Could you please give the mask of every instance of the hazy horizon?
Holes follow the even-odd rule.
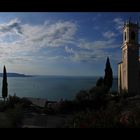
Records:
[[[124,22],[132,16],[132,22],[138,20],[140,13],[126,12],[87,12],[60,12],[29,12],[0,12],[0,55],[1,73],[3,70],[3,65],[7,65],[6,66],[8,72],[21,73],[28,75],[56,75],[79,76],[93,76],[104,75],[104,71],[106,59],[109,56],[114,75],[117,75],[117,65],[121,60],[121,55],[122,35],[122,29]]]
[[[56,76],[61,77],[61,76],[64,77],[62,76],[67,77],[104,77],[104,75],[59,75],[53,74],[49,75],[45,74],[47,75],[39,74],[32,74],[34,75],[29,74],[29,76],[54,76],[58,77]],[[28,74],[17,72],[6,72],[8,73],[12,73],[21,74],[28,75]],[[114,78],[118,77],[116,76],[118,75],[113,75]],[[0,73],[2,73],[1,71]]]

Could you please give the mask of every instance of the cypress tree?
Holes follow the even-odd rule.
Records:
[[[7,97],[8,93],[8,89],[7,76],[6,67],[4,65],[3,72],[3,76],[2,89],[2,96],[4,99],[4,103],[5,101],[5,100]]]
[[[106,65],[105,72],[104,81],[104,85],[106,88],[107,92],[111,89],[113,82],[113,74],[112,69],[110,63],[109,57],[107,57]]]

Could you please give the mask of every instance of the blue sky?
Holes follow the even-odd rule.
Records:
[[[114,75],[117,75],[117,63],[121,61],[121,49],[120,47],[122,43],[122,29],[124,22],[131,17],[131,20],[135,22],[137,21],[140,22],[140,13],[122,12],[80,12],[46,12],[42,13],[36,12],[31,13],[25,12],[8,12],[4,13],[0,12],[0,56],[1,72],[4,64],[7,66],[7,71],[11,72],[15,72],[28,74],[47,75],[63,75],[94,76],[99,75],[103,76],[104,72],[105,64],[107,56],[109,56]]]

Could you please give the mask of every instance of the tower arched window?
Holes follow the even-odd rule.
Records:
[[[124,34],[124,39],[126,42],[126,31]]]

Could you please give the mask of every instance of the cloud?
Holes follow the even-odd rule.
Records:
[[[71,43],[74,38],[73,36],[74,36],[77,29],[76,25],[74,23],[67,21],[61,22],[63,21],[59,21],[53,24],[45,24],[42,26],[36,26],[24,25],[23,27],[24,35],[27,37],[27,41],[29,41],[37,43],[42,47],[42,46],[49,47],[58,47],[63,45],[67,43]]]
[[[111,31],[106,31],[108,32],[104,32],[103,35],[105,38],[110,39],[116,36],[116,34],[115,33]]]
[[[110,49],[114,49],[118,47],[118,45],[114,43],[114,39],[111,39],[116,35],[112,33],[114,32],[109,31],[104,33],[103,36],[107,38],[108,40],[87,41],[89,40],[82,38],[77,38],[75,37],[78,29],[77,27],[78,25],[70,21],[57,21],[52,23],[50,22],[44,21],[44,24],[37,25],[27,24],[23,24],[20,20],[16,18],[4,24],[0,24],[0,59],[7,62],[12,63],[29,63],[35,61],[56,61],[60,60],[78,62],[91,62],[100,60],[104,60],[107,56],[111,56],[111,53],[114,54],[115,52],[113,53],[108,51]],[[58,54],[52,53],[54,49],[58,49],[60,51],[59,52],[63,49],[64,53],[59,53]],[[50,53],[42,53],[42,51],[50,51]],[[115,22],[119,22],[119,20],[117,21]]]
[[[0,34],[9,33],[15,33],[19,35],[23,34],[22,33],[20,23],[21,23],[17,18],[15,19],[14,19],[10,21],[8,22],[10,23],[0,24]]]
[[[98,41],[92,42],[84,40],[79,40],[78,42],[77,40],[77,45],[76,45],[74,50],[73,48],[66,46],[65,49],[66,53],[69,55],[69,59],[72,61],[77,62],[90,62],[90,63],[92,62],[105,60],[107,56],[111,57],[113,61],[114,60],[118,60],[118,56],[116,55],[116,51],[112,51],[119,47],[119,45],[114,43],[113,40],[105,41]],[[110,50],[110,49],[112,49],[111,53]]]
[[[92,62],[102,60],[100,58],[102,57],[103,58],[105,54],[105,52],[103,56],[102,51],[97,50],[99,51],[95,50],[97,51],[91,51],[93,52],[87,51],[82,50],[80,51],[75,52],[74,57],[71,59],[75,61],[88,62]]]
[[[16,18],[8,22],[9,23],[0,24],[0,52],[0,56],[1,60],[7,60],[10,62],[15,62],[20,61],[22,62],[23,60],[32,61],[32,59],[28,59],[34,57],[36,54],[39,55],[43,55],[36,52],[38,52],[43,49],[46,48],[50,49],[56,47],[61,47],[65,45],[73,43],[74,39],[74,36],[77,30],[77,27],[75,23],[68,21],[57,21],[53,23],[50,24],[49,22],[45,21],[44,20],[44,24],[40,25],[23,24],[20,20]],[[57,57],[50,57],[44,56],[51,60],[53,60]],[[26,58],[24,57],[26,53]],[[26,59],[28,57],[30,58]]]
[[[116,18],[112,21],[116,24],[116,28],[118,31],[122,31],[123,26],[124,22],[122,18]]]
[[[109,49],[118,47],[114,42],[115,40],[114,39],[106,40],[102,40],[92,41],[88,41],[84,39],[80,39],[77,45],[81,48],[91,50],[96,50],[94,49],[98,50],[101,49],[99,50],[104,49],[102,50],[106,49]]]
[[[70,48],[67,46],[65,46],[65,49],[66,53],[73,54],[75,53],[73,49],[74,48]]]

